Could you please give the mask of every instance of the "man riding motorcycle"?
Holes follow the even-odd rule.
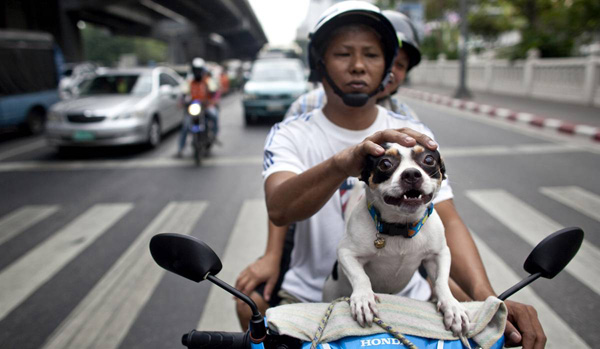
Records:
[[[189,84],[189,93],[186,97],[185,103],[188,104],[194,101],[199,101],[206,110],[206,117],[213,120],[213,131],[215,135],[218,133],[218,98],[219,100],[218,86],[211,77],[205,62],[202,58],[196,57],[192,62],[191,67],[193,78]],[[178,151],[176,156],[181,158],[186,143],[189,125],[191,120],[189,113],[185,112],[181,130]]]

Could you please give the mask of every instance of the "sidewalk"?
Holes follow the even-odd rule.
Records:
[[[504,118],[538,127],[553,128],[560,132],[588,137],[600,142],[600,108],[588,106],[522,97],[472,91],[472,99],[468,101],[456,100],[453,97],[455,90],[447,87],[411,84],[401,88],[400,93],[415,98],[459,108],[465,109],[495,117]]]

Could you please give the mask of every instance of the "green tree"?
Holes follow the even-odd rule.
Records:
[[[515,30],[521,34],[521,43],[504,50],[504,55],[512,59],[525,58],[529,49],[538,49],[542,57],[564,57],[578,54],[576,49],[579,45],[590,43],[600,37],[600,1],[596,0],[467,0],[470,7],[468,20],[471,39],[480,39],[492,46],[501,34]],[[448,23],[446,18],[449,13],[458,11],[458,0],[421,0],[425,7],[425,21],[437,23],[437,27],[429,32],[422,42],[422,49],[427,57],[434,58],[440,53],[445,53],[448,58],[453,57],[456,43],[446,40],[457,40],[456,29]],[[397,8],[402,0],[379,0],[375,3],[382,8]]]
[[[139,64],[144,65],[152,61],[157,62],[165,61],[167,57],[167,45],[163,42],[152,39],[138,37],[116,36],[111,35],[109,31],[93,25],[86,24],[85,28],[81,30],[84,54],[86,60],[97,62],[107,66],[113,66],[118,62],[121,55],[126,54],[136,54]]]

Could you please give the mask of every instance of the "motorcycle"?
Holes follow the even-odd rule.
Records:
[[[200,101],[195,100],[188,104],[187,110],[190,120],[188,128],[188,132],[192,135],[192,144],[194,152],[194,160],[196,165],[199,166],[202,158],[208,156],[210,150],[216,139],[215,129],[214,124],[215,120],[207,116],[207,111]]]
[[[189,348],[274,348],[278,349],[311,348],[311,342],[290,336],[277,333],[271,326],[267,327],[265,319],[251,298],[216,277],[222,267],[220,259],[208,245],[192,236],[167,233],[154,235],[150,242],[150,252],[156,263],[164,269],[196,282],[208,280],[248,304],[253,313],[247,333],[237,332],[199,331],[193,330],[183,335],[182,344]],[[576,254],[583,241],[584,233],[580,228],[573,227],[562,229],[548,236],[535,247],[525,261],[524,268],[530,275],[498,296],[499,300],[503,301],[540,277],[552,279],[567,265]],[[398,347],[399,343],[394,336],[387,333],[360,337],[347,337],[325,344],[330,348],[358,348],[367,343],[386,343],[390,345],[378,345],[379,348],[389,348]],[[406,336],[411,341],[418,344],[417,348],[439,348],[439,340],[412,336]],[[442,341],[443,348],[463,348],[469,346],[457,339]],[[490,348],[503,348],[504,340],[502,335]],[[469,340],[471,346],[478,346],[475,342]]]

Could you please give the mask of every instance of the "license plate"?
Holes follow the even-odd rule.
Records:
[[[284,109],[284,105],[281,103],[273,102],[271,102],[266,105],[266,109],[269,111],[283,111]]]
[[[95,137],[94,133],[87,131],[75,131],[72,137],[74,141],[90,141],[95,139]]]

